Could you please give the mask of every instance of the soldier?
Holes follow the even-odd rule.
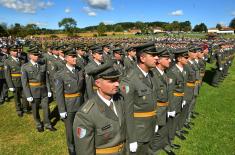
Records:
[[[187,118],[185,123],[184,125],[187,129],[191,129],[190,123],[191,124],[192,124],[190,120],[191,120],[191,117],[194,117],[193,113],[194,107],[196,103],[196,97],[198,94],[198,85],[197,80],[199,80],[199,70],[195,61],[195,60],[197,57],[198,47],[194,47],[192,46],[188,48],[189,50],[189,54],[188,62],[185,66],[185,68],[187,75],[187,80],[186,84],[185,91],[184,99],[185,101],[188,105],[189,106],[185,108],[188,108],[187,114]]]
[[[188,49],[184,48],[179,48],[174,52],[175,56],[176,64],[174,65],[168,70],[167,75],[169,79],[169,92],[170,92],[169,96],[169,100],[170,104],[168,112],[168,118],[170,126],[169,127],[169,136],[170,144],[174,149],[174,146],[178,147],[180,145],[174,144],[172,143],[174,139],[175,135],[177,135],[180,139],[184,140],[186,138],[182,135],[187,132],[183,130],[181,130],[185,121],[185,119],[187,115],[187,110],[186,106],[187,106],[185,99],[184,101],[184,96],[186,81],[186,71],[184,67],[187,63],[188,53]]]
[[[39,49],[37,48],[33,48],[28,51],[30,60],[29,62],[23,65],[21,70],[22,74],[21,79],[23,87],[24,92],[28,102],[31,102],[33,114],[33,116],[36,126],[38,132],[42,132],[44,131],[44,127],[49,130],[52,131],[56,131],[56,130],[51,124],[49,118],[49,112],[48,97],[51,97],[52,93],[51,94],[50,86],[48,78],[48,76],[46,73],[46,66],[47,65],[38,63],[39,57]],[[39,109],[40,103],[43,110],[44,117],[43,124],[42,123],[40,118]]]
[[[97,87],[95,85],[94,80],[92,76],[92,75],[113,65],[114,61],[112,59],[106,63],[103,63],[103,58],[102,56],[103,52],[101,48],[97,47],[96,47],[92,49],[92,57],[93,57],[91,61],[85,66],[86,82],[86,89],[87,97],[88,99],[92,97],[95,92],[97,91]]]
[[[18,58],[18,47],[15,45],[10,47],[10,55],[4,62],[4,71],[7,84],[10,91],[13,92],[14,96],[15,106],[16,104],[16,110],[19,117],[22,117],[24,112],[29,114],[29,106],[28,102],[27,102],[24,94],[23,91],[21,80],[21,67],[23,64],[22,60]]]
[[[124,59],[124,65],[127,73],[130,69],[131,71],[136,65],[135,56],[136,58],[136,51],[134,47],[129,47],[128,49],[127,47],[126,53],[127,51],[127,55]]]
[[[216,58],[216,70],[212,80],[212,84],[211,85],[215,87],[218,87],[220,79],[221,79],[223,72],[224,66],[222,58],[223,60],[223,50],[221,48],[217,48],[215,56]]]
[[[83,46],[76,46],[75,49],[76,49],[77,57],[77,61],[76,66],[77,66],[82,69],[84,69],[87,64],[87,60],[85,58],[85,50]]]
[[[157,48],[157,52],[158,52],[157,56],[159,57],[156,64],[156,68],[153,69],[154,77],[156,81],[157,95],[156,93],[157,99],[157,110],[156,108],[157,120],[158,130],[155,134],[153,139],[151,143],[151,147],[154,152],[159,151],[157,150],[163,149],[165,150],[167,154],[174,154],[170,147],[166,147],[170,145],[169,138],[169,121],[167,121],[167,115],[169,103],[169,81],[167,76],[165,72],[166,69],[169,68],[171,62],[170,53],[167,48]],[[172,147],[177,148],[179,148],[179,145],[174,144],[174,146],[172,143]]]
[[[136,47],[137,59],[137,65],[134,66],[134,69],[127,73],[127,76],[122,79],[120,87],[124,96],[125,102],[126,117],[127,131],[128,142],[129,146],[129,150],[128,150],[131,154],[135,153],[138,155],[152,154],[153,153],[149,145],[152,138],[155,132],[157,132],[158,128],[156,124],[156,98],[155,93],[156,95],[156,90],[153,78],[153,74],[150,69],[156,67],[156,56],[155,58],[157,52],[154,43],[147,43]]]
[[[83,71],[78,69],[79,68],[75,67],[76,63],[76,52],[71,49],[67,49],[66,51],[65,49],[65,59],[66,63],[65,67],[56,73],[55,78],[56,97],[56,101],[58,105],[59,112],[61,117],[64,121],[66,130],[67,143],[68,149],[70,155],[75,155],[75,148],[73,132],[73,123],[75,115],[79,108],[82,104],[83,103],[84,89],[84,84],[85,84]]]
[[[123,78],[126,74],[125,69],[123,62],[123,59],[124,53],[122,48],[115,48],[117,49],[113,49],[113,54],[114,58],[116,61],[114,64],[114,68],[119,71],[122,75]]]
[[[119,83],[119,79],[120,73],[112,67],[109,67],[104,70],[97,72],[94,76],[95,82],[98,89],[94,96],[86,102],[76,114],[73,126],[73,128],[77,154],[86,155],[93,155],[97,154],[108,155],[126,155],[125,148],[126,135],[125,133],[126,127],[125,122],[124,107],[123,109],[124,104],[123,97],[118,92]]]
[[[9,53],[8,52],[7,45],[3,45],[1,48],[0,55],[0,105],[4,103],[5,101],[8,102],[9,102],[8,93],[8,89],[4,73],[4,62],[8,57]]]
[[[102,54],[103,60],[103,62],[106,63],[112,59],[112,55],[110,51],[110,48],[108,44],[106,44],[102,46],[103,52],[103,56]]]

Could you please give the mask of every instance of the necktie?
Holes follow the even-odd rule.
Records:
[[[151,78],[149,74],[148,73],[146,77],[151,87],[152,87],[152,83]]]
[[[109,106],[112,111],[117,115],[115,112],[114,108],[114,104],[111,100],[110,102],[110,106]]]
[[[75,69],[72,69],[72,72],[75,73]]]

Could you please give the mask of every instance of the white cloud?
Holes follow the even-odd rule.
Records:
[[[37,12],[37,10],[44,9],[45,9],[52,6],[53,4],[53,3],[49,1],[39,0],[0,0],[0,5],[7,8],[16,10],[20,12],[33,14]]]
[[[178,10],[171,12],[171,15],[174,16],[182,16],[183,15],[183,11],[181,10]]]
[[[70,8],[66,8],[65,11],[65,13],[70,13],[71,11],[71,9]]]
[[[83,11],[86,13],[87,13],[88,16],[96,16],[97,15],[95,11],[89,7],[83,7]]]
[[[235,11],[234,11],[231,13],[233,17],[234,15],[235,17]]]
[[[91,8],[97,9],[106,10],[112,9],[111,2],[111,0],[85,0]]]

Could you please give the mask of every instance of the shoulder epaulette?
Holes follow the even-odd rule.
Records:
[[[93,106],[94,105],[94,101],[93,100],[89,100],[89,102],[88,100],[82,108],[81,111],[85,113],[88,113]]]

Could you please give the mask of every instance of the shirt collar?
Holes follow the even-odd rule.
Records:
[[[188,60],[192,65],[193,63],[193,61],[189,60]]]
[[[33,65],[34,67],[37,63],[31,60],[30,61]]]
[[[183,68],[181,67],[177,64],[176,63],[176,67],[182,72],[183,72]]]
[[[58,58],[58,56],[53,54],[54,57],[57,58]]]
[[[94,60],[97,65],[101,65],[101,63],[94,59]]]
[[[133,61],[133,58],[130,56],[127,57],[132,61]]]
[[[62,60],[66,59],[64,57],[60,56],[58,57]]]
[[[196,63],[198,63],[200,61],[197,59],[195,59]]]
[[[141,71],[144,75],[146,78],[148,74],[148,73],[143,70],[137,65],[137,66]]]
[[[66,64],[66,66],[73,74],[73,70],[76,68],[74,67],[72,67]]]
[[[18,58],[11,56],[12,58],[13,59],[18,62],[20,60]]]
[[[160,73],[162,76],[164,73],[164,71],[163,71],[157,67],[156,66],[157,69]]]
[[[97,90],[97,94],[104,103],[108,106],[110,106],[111,102],[115,103],[113,102],[113,98],[110,99],[112,100],[108,100],[106,99],[102,96],[101,96],[99,92]]]

